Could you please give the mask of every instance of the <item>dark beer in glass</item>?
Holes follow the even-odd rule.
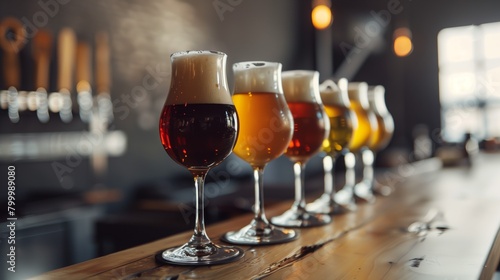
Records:
[[[161,142],[168,155],[177,163],[187,168],[191,173],[194,179],[196,194],[196,213],[194,233],[188,242],[178,247],[170,248],[157,255],[157,260],[166,263],[186,265],[208,265],[224,263],[236,260],[242,257],[244,253],[240,248],[231,246],[221,246],[214,244],[206,234],[204,220],[204,180],[209,170],[220,163],[232,152],[238,133],[239,126],[237,114],[228,89],[225,66],[227,57],[224,53],[211,51],[190,51],[171,54],[172,72],[170,88],[160,118],[159,129]]]

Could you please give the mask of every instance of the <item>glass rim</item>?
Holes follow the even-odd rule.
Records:
[[[305,70],[299,69],[297,70],[290,70],[282,71],[282,78],[283,76],[292,77],[298,77],[303,76],[301,77],[308,76],[318,76],[319,79],[319,71],[313,70]]]
[[[248,66],[243,68],[245,69],[256,68],[260,67],[273,66],[281,66],[283,65],[279,62],[267,61],[254,60],[256,61],[244,61],[233,63],[233,69],[234,69],[238,66]]]
[[[179,51],[172,53],[171,52],[170,58],[173,58],[181,56],[190,55],[194,56],[201,55],[214,55],[227,56],[227,54],[221,51],[213,50],[188,50],[186,51]]]
[[[332,79],[328,79],[319,84],[320,93],[329,92],[340,92],[341,90],[341,89]]]
[[[385,87],[382,85],[368,85],[368,90],[371,91],[385,91]]]
[[[358,91],[368,91],[368,84],[365,82],[349,82],[348,85],[348,90],[349,92]]]

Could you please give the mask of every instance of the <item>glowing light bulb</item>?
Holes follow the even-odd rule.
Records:
[[[313,25],[316,29],[324,29],[328,27],[329,27],[332,22],[333,18],[332,13],[330,8],[326,5],[321,4],[314,7],[312,13],[311,12],[311,17]]]
[[[405,28],[398,28],[394,33],[394,39],[393,46],[394,52],[397,56],[402,57],[404,57],[410,54],[413,50],[413,44],[411,38],[411,33],[409,29]]]

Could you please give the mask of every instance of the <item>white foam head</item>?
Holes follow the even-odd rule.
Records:
[[[284,71],[282,74],[282,79],[283,89],[287,102],[313,102],[321,104],[321,99],[319,91],[319,72],[315,71],[305,70],[292,70],[290,71]]]
[[[170,89],[167,97],[166,104],[207,103],[220,104],[233,104],[227,83],[226,66],[227,55],[221,52],[211,51],[187,51],[185,52],[178,52],[171,55],[172,68]]]
[[[282,67],[281,63],[261,61],[249,61],[245,62],[241,62],[233,64],[234,80],[235,83],[234,88],[234,93],[249,92],[262,92],[281,93],[283,92],[281,80],[281,71]]]
[[[357,101],[361,104],[362,108],[366,110],[369,108],[368,93],[368,84],[365,82],[352,82],[348,84],[348,91],[349,99],[352,101]]]
[[[379,115],[384,115],[389,114],[389,112],[386,106],[385,101],[385,90],[384,86],[380,85],[375,85],[377,86],[369,86],[368,89],[368,96],[370,108],[371,108]]]
[[[322,101],[326,105],[336,105],[349,108],[350,106],[350,102],[348,97],[347,88],[348,84],[347,79],[341,78],[338,82],[338,84],[331,80],[325,80],[320,86],[320,93]]]
[[[375,99],[377,95],[384,95],[385,91],[385,90],[384,86],[380,85],[372,85],[368,86],[368,97],[370,102],[371,102]]]

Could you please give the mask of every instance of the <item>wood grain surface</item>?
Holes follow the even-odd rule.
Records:
[[[334,216],[333,222],[329,225],[315,228],[301,229],[299,239],[289,243],[259,247],[243,246],[246,255],[240,260],[229,264],[200,267],[161,265],[155,263],[153,255],[162,249],[181,244],[188,240],[192,232],[172,236],[147,244],[40,275],[34,279],[237,279],[491,279],[500,259],[500,154],[481,154],[475,161],[472,167],[454,167],[423,173],[413,166],[397,168],[379,176],[397,184],[393,193],[386,197],[378,196],[375,203],[358,205],[357,211]],[[219,237],[227,231],[237,229],[248,223],[252,215],[246,215],[208,227],[207,231],[214,241],[220,242]],[[290,201],[267,210],[267,216],[278,215],[290,206]]]

